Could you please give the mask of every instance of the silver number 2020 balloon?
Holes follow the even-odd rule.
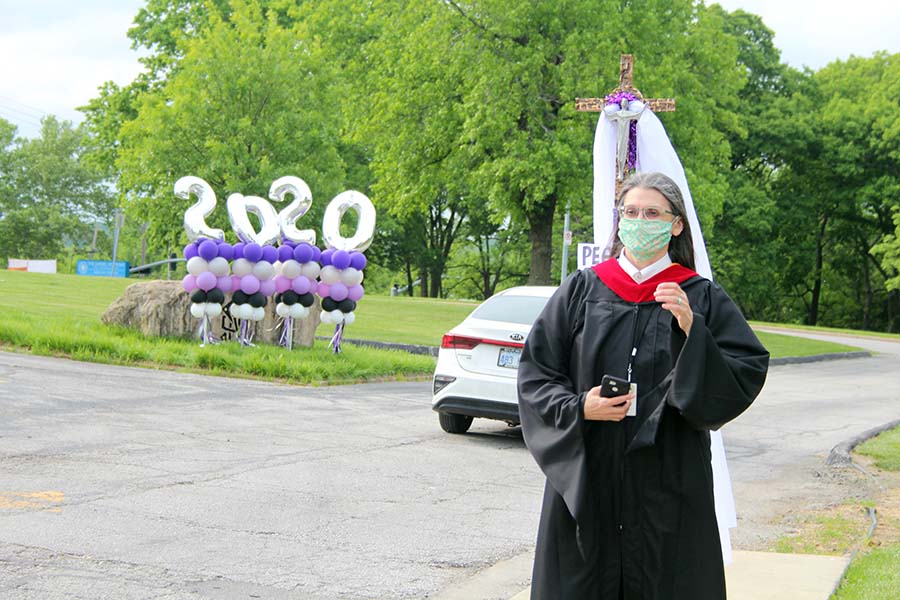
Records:
[[[225,240],[225,235],[223,230],[209,227],[204,219],[216,208],[216,196],[210,185],[201,178],[194,176],[186,176],[177,180],[174,185],[174,194],[179,198],[186,200],[192,195],[198,198],[197,202],[186,210],[184,214],[184,226],[189,240],[193,241],[201,237],[205,237],[216,240]]]
[[[296,228],[296,222],[307,213],[312,203],[312,195],[309,186],[301,178],[293,176],[285,176],[279,178],[270,185],[269,198],[274,201],[281,202],[285,201],[285,196],[289,195],[293,198],[292,202],[278,213],[278,221],[282,236],[285,240],[299,243],[304,242],[314,246],[316,242],[316,233],[314,229],[300,229]]]
[[[375,230],[376,212],[372,203],[367,196],[358,191],[348,190],[337,195],[326,208],[324,215],[322,227],[323,238],[327,246],[347,251],[365,251],[372,242]],[[358,217],[357,230],[351,238],[344,238],[340,233],[340,225],[344,215],[350,208],[356,212]]]
[[[278,240],[279,232],[278,216],[273,206],[266,200],[257,196],[245,196],[239,193],[233,193],[227,199],[226,206],[230,222],[235,233],[241,242],[254,242],[260,245],[273,244]],[[256,231],[249,218],[248,213],[253,213],[260,219],[260,232]]]

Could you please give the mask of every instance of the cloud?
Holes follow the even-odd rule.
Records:
[[[110,79],[122,85],[132,81],[141,70],[137,52],[130,50],[130,41],[126,36],[141,3],[130,0],[126,2],[67,3],[65,8],[62,2],[12,3],[9,11],[3,5],[4,19],[0,31],[0,56],[6,57],[0,64],[0,77],[5,82],[0,98],[0,116],[17,124],[21,135],[32,136],[38,132],[35,122],[40,114],[55,114],[61,118],[78,122],[83,118],[75,109],[96,95],[99,86]],[[52,11],[48,5],[59,5]]]

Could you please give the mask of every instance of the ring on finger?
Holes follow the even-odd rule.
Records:
[[[680,298],[677,298],[677,303],[680,305],[684,304],[682,298],[678,297]]]

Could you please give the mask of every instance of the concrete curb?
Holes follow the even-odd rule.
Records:
[[[770,359],[770,366],[775,366],[789,364],[796,364],[845,359],[871,357],[873,353],[866,351],[833,353],[794,357],[785,357]],[[439,348],[434,346],[419,345],[385,342],[346,338],[342,338],[342,342],[351,344],[382,349],[406,351],[415,354],[429,355],[434,357],[438,355]],[[330,337],[317,335],[316,340],[330,341]]]
[[[790,364],[796,364],[856,358],[864,358],[871,357],[872,353],[868,351],[855,351],[853,352],[846,352],[822,354],[793,357],[783,357],[770,359],[770,366],[776,366]]]
[[[894,428],[900,425],[900,419],[897,419],[866,431],[832,448],[825,463],[830,466],[847,466],[851,464],[852,460],[850,454],[857,445],[886,431]]]
[[[351,343],[349,344],[392,350],[400,350],[415,354],[431,355],[437,357],[439,348],[431,346],[384,342],[356,339],[342,338],[341,343]],[[326,336],[316,336],[317,340],[329,341],[333,338]]]

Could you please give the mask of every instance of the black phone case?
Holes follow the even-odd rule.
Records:
[[[623,379],[608,375],[604,375],[601,381],[601,386],[600,395],[605,398],[608,398],[620,396],[627,394],[630,390],[630,383]]]

